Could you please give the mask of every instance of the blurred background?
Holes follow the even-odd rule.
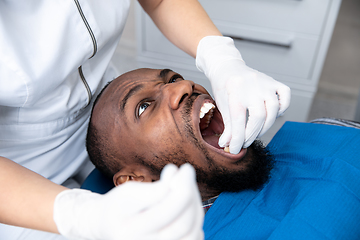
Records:
[[[315,96],[309,116],[309,120],[320,117],[328,117],[341,118],[350,120],[354,120],[360,86],[360,0],[343,0],[340,9],[331,40],[327,55],[319,82],[318,90]]]
[[[334,29],[329,46],[320,74],[317,90],[308,113],[307,121],[321,117],[330,117],[354,120],[357,107],[358,107],[358,100],[360,85],[360,0],[342,0],[336,20]],[[121,73],[143,66],[138,62],[139,44],[137,44],[137,37],[139,34],[139,24],[136,22],[139,21],[139,13],[136,6],[137,1],[132,1],[131,11],[122,37],[113,59],[117,67]]]

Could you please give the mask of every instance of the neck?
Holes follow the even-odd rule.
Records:
[[[207,185],[198,183],[198,187],[201,195],[202,201],[205,201],[214,197],[218,196],[221,192],[210,189],[209,189]]]

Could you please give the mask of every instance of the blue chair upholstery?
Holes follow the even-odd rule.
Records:
[[[95,169],[94,169],[85,180],[82,185],[81,188],[84,189],[90,190],[90,191],[102,194],[104,194],[111,190],[114,186],[112,179],[107,178],[106,176],[102,174],[99,170]]]

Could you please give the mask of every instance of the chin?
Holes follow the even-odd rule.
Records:
[[[260,141],[255,141],[249,148],[248,153],[245,158],[246,163],[242,169],[230,168],[226,169],[218,168],[214,168],[209,172],[202,169],[196,169],[197,179],[201,186],[206,186],[206,189],[210,192],[237,192],[245,190],[257,190],[262,188],[267,183],[270,178],[274,163],[273,157],[269,151],[264,147]]]

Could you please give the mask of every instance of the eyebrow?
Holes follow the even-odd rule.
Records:
[[[140,85],[137,85],[130,89],[130,91],[126,94],[124,98],[121,102],[121,111],[124,111],[126,105],[129,98],[131,97],[144,87],[144,85],[142,84],[138,84]]]
[[[168,73],[172,71],[171,69],[164,69],[159,73],[159,77],[161,78],[165,78],[167,74]]]
[[[139,84],[130,89],[130,91],[129,91],[121,102],[121,105],[120,110],[123,111],[124,111],[125,108],[127,103],[128,99],[135,94],[145,86],[143,84]],[[159,73],[159,77],[161,78],[165,78],[168,73],[172,71],[171,69],[164,69]]]

